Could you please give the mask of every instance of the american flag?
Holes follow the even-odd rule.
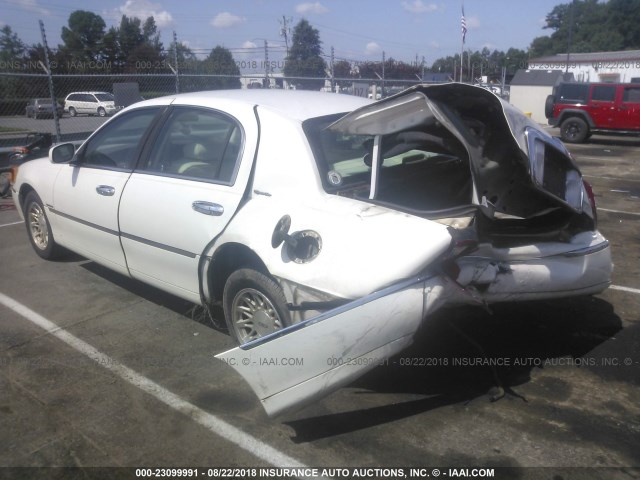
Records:
[[[464,11],[464,6],[462,6],[461,26],[462,39],[463,45],[465,42],[467,30],[467,26]]]

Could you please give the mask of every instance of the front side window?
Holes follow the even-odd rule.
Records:
[[[150,107],[129,112],[108,123],[91,138],[79,153],[79,162],[84,166],[111,168],[132,170],[136,160],[138,148],[143,137],[161,107]]]
[[[175,106],[160,133],[153,149],[141,171],[221,183],[231,183],[238,163],[242,147],[242,131],[238,123],[230,117],[219,112],[202,108]]]
[[[114,96],[112,94],[108,93],[99,93],[94,95],[96,97],[98,101],[103,102],[115,101],[114,100]]]

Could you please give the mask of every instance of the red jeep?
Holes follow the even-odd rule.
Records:
[[[586,83],[562,83],[554,88],[554,93],[548,96],[545,105],[545,114],[550,125],[559,127],[561,131],[561,137],[565,142],[576,143],[582,143],[594,133],[625,134],[640,134],[640,84]]]

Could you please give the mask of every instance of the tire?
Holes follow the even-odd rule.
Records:
[[[273,279],[262,273],[252,269],[244,268],[232,273],[226,281],[223,296],[223,306],[225,319],[230,336],[240,345],[277,331],[291,324],[290,315],[286,303],[286,299],[280,287]]]
[[[61,248],[55,241],[42,201],[36,192],[32,191],[27,194],[24,205],[24,214],[27,231],[30,242],[36,253],[43,259],[53,259],[59,256],[61,252]]]
[[[586,122],[581,117],[570,117],[563,121],[560,127],[561,133],[561,138],[568,143],[581,143],[585,141],[589,134],[589,128]]]
[[[75,108],[73,107],[69,107],[69,114],[72,118],[73,117],[77,116],[77,112]]]
[[[97,111],[98,115],[101,117],[105,117],[106,115],[106,111],[103,107],[99,107]]]
[[[548,95],[545,102],[545,116],[548,120],[549,119],[553,117],[553,113],[555,101],[555,99],[553,95]]]

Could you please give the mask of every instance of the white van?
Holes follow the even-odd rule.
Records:
[[[105,116],[114,114],[117,110],[114,104],[114,98],[113,94],[106,92],[72,92],[65,99],[64,109],[69,115],[73,117],[79,114],[83,114]]]

